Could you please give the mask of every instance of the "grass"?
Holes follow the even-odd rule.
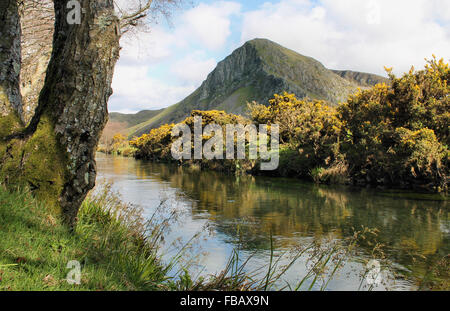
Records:
[[[151,118],[152,118],[163,111],[165,109],[161,109],[157,110],[143,110],[137,113],[133,114],[126,114],[115,112],[110,112],[109,117],[110,121],[114,121],[123,123],[127,123],[127,127],[131,127],[146,121]]]
[[[313,181],[318,184],[322,183],[339,184],[347,184],[349,181],[348,164],[342,161],[338,161],[332,164],[331,166],[327,168],[317,167],[311,170],[310,171],[310,175]]]
[[[179,103],[168,107],[164,109],[159,113],[146,121],[145,121],[127,129],[128,138],[133,138],[133,136],[140,136],[145,133],[150,131],[151,128],[155,128],[161,125],[170,118],[171,114],[176,112],[179,107]],[[165,122],[168,123],[170,122]]]
[[[159,263],[152,245],[137,231],[140,221],[131,207],[99,206],[106,203],[105,197],[90,198],[84,203],[79,215],[79,222],[76,232],[72,234],[48,211],[44,205],[35,201],[27,191],[8,192],[4,189],[0,189],[0,234],[2,238],[0,242],[0,290],[155,290],[167,280],[168,268]],[[82,271],[80,285],[71,285],[66,280],[68,273],[67,264],[73,260],[80,262]]]

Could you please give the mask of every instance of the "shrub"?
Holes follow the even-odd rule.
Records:
[[[391,69],[387,69],[390,79],[390,85],[380,84],[368,90],[360,91],[349,97],[348,102],[339,106],[338,110],[344,126],[341,149],[352,166],[353,180],[364,180],[370,183],[393,183],[405,186],[419,183],[442,189],[447,189],[449,132],[450,116],[450,104],[448,80],[450,76],[450,70],[448,64],[433,58],[426,66],[424,70],[417,71],[413,68],[399,79],[392,74]]]
[[[280,158],[280,171],[283,176],[289,176],[294,175],[304,177],[310,177],[310,171],[312,167],[327,166],[340,158],[339,151],[340,136],[342,129],[342,123],[335,108],[329,106],[326,102],[322,101],[298,100],[294,94],[289,94],[285,92],[281,95],[275,94],[273,99],[269,101],[269,106],[253,103],[249,105],[250,112],[252,120],[255,124],[279,124],[280,128],[280,142],[286,145],[285,149],[281,151]],[[285,150],[290,148],[292,152]]]
[[[157,159],[164,159],[169,160],[171,155],[170,150],[171,143],[172,139],[171,135],[174,124],[167,124],[157,128],[151,130],[149,134],[145,134],[138,138],[133,139],[129,144],[137,149],[136,154],[137,157],[156,160]]]

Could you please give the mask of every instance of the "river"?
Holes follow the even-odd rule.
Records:
[[[374,290],[406,290],[417,289],[418,280],[434,267],[437,261],[450,253],[450,216],[448,202],[438,195],[426,195],[396,191],[386,191],[345,187],[320,186],[294,179],[226,175],[218,172],[200,171],[182,167],[98,154],[97,159],[98,173],[97,184],[106,179],[121,194],[124,201],[141,206],[147,217],[151,217],[161,204],[170,209],[181,211],[176,222],[166,237],[166,250],[163,257],[167,260],[176,252],[176,248],[168,246],[176,242],[182,245],[199,233],[187,256],[196,263],[188,263],[192,274],[205,276],[217,273],[225,267],[232,251],[239,247],[241,263],[251,256],[245,271],[253,271],[270,261],[271,249],[275,249],[274,258],[283,255],[279,265],[288,263],[294,251],[319,240],[325,248],[336,244],[345,245],[355,232],[367,228],[376,228],[377,232],[358,242],[352,256],[324,287],[325,282],[315,282],[312,290],[365,290],[373,283],[362,275],[374,268],[366,266],[368,261],[379,256],[381,264],[380,278],[376,278]],[[277,288],[283,288],[287,283],[291,286],[283,289],[293,289],[309,270],[312,262],[307,260],[312,255],[307,252],[296,261],[276,284]],[[314,284],[310,277],[301,289],[309,288],[308,284]],[[331,271],[324,271],[325,279]]]

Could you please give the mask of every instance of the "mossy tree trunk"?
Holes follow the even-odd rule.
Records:
[[[83,9],[81,24],[68,25],[67,20],[67,0],[54,0],[55,24],[52,55],[47,70],[44,86],[40,94],[37,109],[29,125],[23,129],[21,118],[22,114],[19,83],[20,63],[20,30],[19,11],[15,0],[7,0],[7,10],[1,10],[0,31],[2,35],[0,58],[2,68],[0,74],[0,123],[3,127],[0,131],[0,180],[7,185],[28,185],[42,199],[61,213],[65,222],[72,228],[75,224],[79,207],[90,189],[95,185],[96,167],[94,156],[99,138],[107,120],[107,101],[112,93],[111,84],[114,67],[119,55],[119,41],[120,37],[119,22],[114,13],[113,0],[80,0]]]

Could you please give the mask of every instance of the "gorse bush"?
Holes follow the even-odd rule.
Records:
[[[340,105],[338,110],[346,131],[346,137],[341,148],[352,167],[352,173],[354,180],[383,184],[399,184],[406,187],[421,186],[436,190],[447,190],[448,163],[449,151],[450,104],[448,80],[450,73],[449,66],[441,60],[437,62],[435,58],[426,65],[425,70],[417,71],[412,69],[400,78],[395,77],[389,68],[390,85],[380,84],[368,90],[360,91],[349,98],[348,102]]]
[[[127,139],[124,135],[120,133],[116,133],[110,140],[107,140],[106,144],[100,144],[97,149],[98,152],[100,152],[108,154],[119,155],[123,156],[128,157],[134,156],[136,149],[130,145]]]
[[[196,116],[202,118],[202,128],[210,124],[217,124],[222,126],[224,133],[226,124],[245,124],[250,122],[244,118],[244,117],[232,114],[228,114],[223,111],[211,110],[213,111],[206,111],[194,110],[190,113],[192,114],[181,123],[187,124],[190,128],[193,133],[194,129],[194,119]]]
[[[151,130],[149,134],[145,134],[140,137],[133,139],[129,144],[137,149],[136,156],[140,158],[144,158],[154,160],[171,160],[171,155],[170,148],[172,141],[172,130],[175,125],[173,124],[167,124],[157,128]]]
[[[171,145],[174,140],[178,138],[172,138],[172,130],[176,124],[167,124],[151,130],[149,134],[145,134],[140,137],[133,139],[130,143],[132,147],[138,148],[137,157],[156,160],[171,160]],[[225,132],[225,125],[230,124],[240,124],[248,122],[245,118],[232,114],[228,114],[223,111],[204,111],[194,110],[188,118],[181,122],[189,126],[191,133],[194,133],[194,119],[197,115],[202,118],[202,126],[203,128],[209,124],[215,123],[222,126]],[[203,141],[208,139],[211,137],[203,136]]]
[[[295,151],[294,153],[285,151],[281,153],[281,160],[282,164],[279,170],[284,175],[294,175],[300,177],[308,177],[311,169],[315,167],[327,166],[340,159],[339,152],[339,146],[340,134],[342,130],[342,123],[339,119],[336,109],[327,105],[327,103],[323,101],[298,100],[294,94],[285,93],[282,95],[275,94],[273,99],[269,101],[269,106],[253,103],[249,105],[250,112],[253,122],[257,124],[280,124],[280,141],[287,148]],[[294,159],[288,160],[286,157],[292,158],[294,155]]]
[[[136,157],[150,160],[165,161],[169,162],[174,161],[171,151],[172,143],[179,137],[172,137],[172,131],[175,125],[173,124],[167,124],[158,128],[151,130],[149,134],[145,134],[138,138],[133,139],[129,144],[138,150],[135,152]],[[202,128],[214,123],[220,125],[224,134],[226,130],[226,125],[231,124],[247,124],[251,122],[240,115],[228,114],[223,111],[204,111],[194,110],[188,118],[181,122],[190,128],[191,133],[194,134],[194,125],[195,117],[202,117]],[[199,165],[202,167],[207,167],[229,171],[236,170],[236,164],[230,160],[224,160],[218,165],[219,162],[203,160],[195,161],[189,161],[189,165]],[[213,136],[204,134],[202,135],[202,145]],[[223,143],[223,150],[226,151],[226,142],[224,138]],[[194,149],[194,138],[192,134],[191,143]]]
[[[204,128],[207,124],[216,123],[223,127],[227,124],[278,124],[280,128],[280,164],[278,170],[272,174],[313,179],[315,182],[387,185],[404,188],[419,188],[441,192],[448,190],[450,129],[450,88],[448,84],[450,69],[448,64],[433,57],[422,70],[417,71],[413,68],[398,79],[390,69],[386,69],[390,79],[389,84],[383,83],[349,96],[348,101],[334,108],[324,101],[304,99],[299,101],[294,94],[285,93],[274,95],[267,105],[255,103],[248,104],[250,120],[220,111],[193,111],[190,117],[182,121],[193,130],[194,116],[202,116]],[[137,155],[146,159],[171,160],[170,148],[172,141],[171,132],[174,124],[160,127],[143,136],[132,141],[131,145],[138,149]],[[244,167],[246,171],[255,172],[256,161],[242,160],[232,165],[207,166],[209,167],[233,170],[237,167]],[[208,161],[200,161],[202,165]],[[220,160],[225,164],[227,160]]]
[[[280,139],[282,143],[287,142],[300,145],[308,144],[321,145],[334,144],[339,135],[342,125],[337,116],[336,108],[331,107],[324,101],[320,101],[298,100],[294,94],[285,93],[281,95],[275,94],[273,99],[270,100],[268,106],[255,103],[249,105],[251,117],[252,121],[257,124],[280,124]]]

